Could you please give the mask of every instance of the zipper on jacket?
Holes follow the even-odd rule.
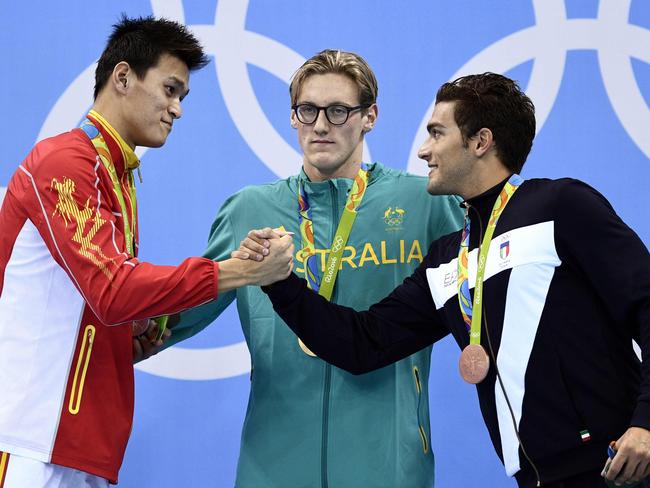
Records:
[[[423,449],[424,454],[428,454],[429,448],[428,439],[424,428],[421,423],[420,414],[421,399],[422,393],[422,388],[420,379],[419,370],[417,366],[413,366],[413,372],[415,380],[417,396],[418,396],[417,409],[417,419],[418,427]]]
[[[328,488],[328,446],[329,424],[329,406],[331,387],[331,370],[332,366],[325,362],[323,401],[322,436],[321,451],[321,488]],[[331,207],[332,211],[331,216],[331,223],[330,242],[333,242],[335,236],[338,220],[338,208],[337,191],[333,183],[330,181],[330,187]],[[336,293],[336,289],[332,294],[331,301],[335,303]]]
[[[86,375],[90,361],[96,328],[92,325],[87,325],[84,330],[83,335],[72,384],[69,402],[69,412],[74,415],[79,412],[83,391]]]

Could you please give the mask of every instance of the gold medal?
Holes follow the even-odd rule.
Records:
[[[298,343],[302,351],[306,354],[313,357],[317,357],[302,341],[301,339],[298,339]]]
[[[464,348],[461,354],[459,362],[459,368],[460,374],[463,380],[471,384],[477,384],[484,380],[489,370],[490,364],[489,356],[481,345],[477,344],[470,344]]]

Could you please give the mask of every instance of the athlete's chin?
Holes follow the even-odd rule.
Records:
[[[447,194],[444,187],[441,184],[437,179],[429,178],[428,182],[427,183],[427,192],[432,195],[440,195]]]
[[[145,140],[140,143],[136,143],[136,146],[140,146],[150,148],[157,148],[161,147],[165,144],[167,137],[165,136],[163,137],[149,138]]]
[[[310,165],[317,170],[322,173],[327,174],[337,171],[343,165],[337,158],[329,157],[329,155],[319,154],[310,159]]]

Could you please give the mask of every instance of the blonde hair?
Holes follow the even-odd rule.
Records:
[[[302,85],[308,77],[317,74],[337,73],[346,76],[358,86],[360,104],[369,106],[376,103],[378,91],[377,81],[372,70],[362,57],[354,53],[332,49],[327,49],[320,52],[305,62],[293,75],[289,89],[292,105],[296,105]]]

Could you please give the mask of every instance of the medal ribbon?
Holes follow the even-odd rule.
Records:
[[[469,207],[467,208],[458,256],[458,275],[457,279],[459,303],[462,315],[470,336],[470,344],[480,344],[482,311],[482,300],[484,275],[490,243],[499,218],[514,193],[523,182],[523,178],[517,174],[513,174],[506,183],[500,193],[493,207],[484,238],[481,244],[478,258],[476,282],[474,292],[474,298],[472,303],[469,287],[468,272],[468,262],[470,231]]]
[[[308,286],[329,301],[331,297],[340,265],[341,258],[357,214],[356,209],[360,204],[366,191],[369,172],[368,166],[364,162],[355,178],[352,188],[348,196],[342,216],[337,227],[325,268],[324,275],[321,280],[315,248],[315,243],[311,207],[304,187],[304,183],[301,179],[299,183],[298,200],[299,220],[302,243],[302,248],[300,252],[304,262],[305,276]]]
[[[119,202],[122,214],[127,252],[130,256],[134,257],[134,236],[129,222],[133,222],[134,228],[136,221],[136,192],[134,178],[131,170],[127,172],[128,188],[131,199],[131,213],[130,220],[128,217],[126,204],[122,190],[112,158],[110,151],[103,137],[101,132],[90,119],[86,118],[80,126],[84,133],[88,136],[96,150],[99,157],[110,176],[113,186],[114,192]]]
[[[132,171],[133,167],[137,167],[138,161],[135,160],[136,166],[128,167],[126,155],[124,155],[124,163],[127,170],[127,179],[128,189],[131,200],[131,211],[130,220],[128,217],[126,204],[119,179],[114,165],[110,151],[99,129],[90,119],[86,118],[80,126],[84,133],[88,136],[96,150],[99,157],[110,176],[113,185],[113,189],[120,205],[122,215],[127,254],[132,257],[135,257],[134,246],[134,235],[131,229],[131,222],[135,226],[137,221],[136,206],[136,191],[134,177]],[[164,333],[169,316],[162,316],[152,319],[158,324],[158,329],[155,341],[161,340]],[[101,116],[93,110],[91,114],[100,120],[104,120]],[[115,133],[113,134],[119,138],[119,134]],[[121,147],[123,154],[125,150]]]

